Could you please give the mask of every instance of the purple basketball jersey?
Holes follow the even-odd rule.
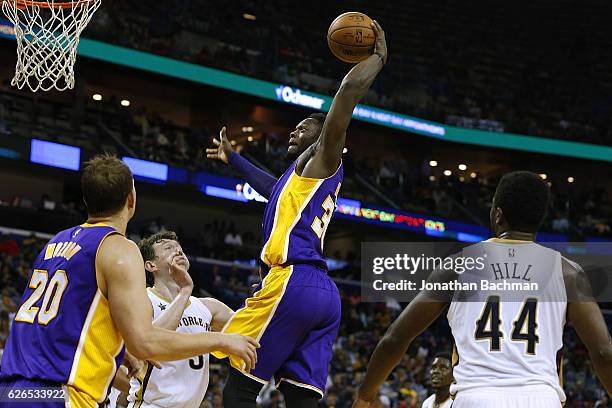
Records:
[[[263,221],[263,240],[264,244],[260,258],[262,266],[266,271],[270,268],[276,266],[298,264],[310,264],[327,271],[326,263],[323,257],[323,245],[325,233],[335,209],[336,203],[343,178],[343,167],[342,163],[333,175],[324,179],[309,178],[298,175],[295,169],[295,161],[281,177],[273,188],[270,198],[265,209]]]
[[[109,235],[118,233],[111,227],[104,224],[84,224],[60,232],[50,240],[35,260],[29,283],[22,297],[3,355],[0,375],[3,379],[14,378],[40,380],[67,385],[69,395],[78,407],[78,401],[90,401],[103,402],[117,368],[123,360],[124,348],[122,338],[111,317],[107,299],[98,289],[96,277],[96,255],[101,242]]]

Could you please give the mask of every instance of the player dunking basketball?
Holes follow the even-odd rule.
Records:
[[[593,300],[587,278],[579,266],[563,257],[560,253],[534,243],[536,234],[544,219],[549,203],[549,187],[538,175],[528,172],[514,172],[503,176],[494,195],[490,218],[495,238],[464,248],[461,255],[474,259],[485,254],[485,268],[470,268],[462,274],[449,277],[441,272],[439,282],[454,279],[461,281],[495,281],[504,278],[510,281],[525,280],[538,283],[537,295],[487,290],[478,290],[471,294],[473,298],[465,298],[466,292],[450,294],[450,301],[441,300],[438,293],[423,291],[411,302],[388,330],[375,349],[354,408],[373,406],[379,388],[402,357],[413,340],[436,319],[450,303],[447,315],[455,342],[453,383],[449,391],[454,397],[453,408],[559,408],[566,399],[559,378],[558,353],[562,347],[563,329],[567,319],[574,327],[587,348],[597,375],[609,394],[612,390],[612,341],[598,304]]]
[[[255,399],[263,385],[274,376],[284,396],[288,407],[316,407],[319,399],[323,396],[333,345],[340,324],[340,298],[335,284],[327,275],[327,268],[322,252],[324,236],[335,207],[343,176],[341,157],[345,143],[346,131],[355,107],[368,90],[388,57],[383,29],[375,21],[372,26],[376,36],[375,53],[358,64],[346,75],[333,101],[328,115],[314,114],[300,122],[290,136],[288,154],[298,158],[278,180],[254,166],[233,151],[223,128],[219,140],[214,141],[217,148],[207,149],[207,156],[230,164],[238,170],[258,192],[268,199],[263,221],[263,246],[260,258],[263,280],[258,291],[246,301],[244,307],[236,312],[224,329],[224,333],[239,333],[250,336],[260,342],[257,367],[250,373],[244,372],[244,363],[238,358],[230,357],[231,371],[224,392],[224,407],[255,407]]]

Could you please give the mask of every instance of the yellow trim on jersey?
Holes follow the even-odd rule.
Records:
[[[563,368],[563,357],[562,359],[561,357],[559,366],[558,371],[559,383],[562,390],[563,388],[564,383]]]
[[[261,289],[245,301],[245,307],[236,311],[223,329],[223,333],[238,333],[252,338],[259,341],[273,317],[276,310],[281,301],[293,271],[293,266],[275,267],[270,270],[263,281]],[[245,365],[242,359],[230,355],[230,365],[238,370],[243,371]],[[229,356],[219,351],[211,353],[216,357],[221,359]],[[260,379],[262,382],[267,380]]]
[[[300,176],[294,171],[287,181],[280,194],[276,204],[274,223],[268,239],[262,250],[261,258],[267,265],[272,266],[281,265],[286,262],[288,253],[290,236],[293,229],[301,217],[302,213],[324,180],[325,179],[318,179],[308,178]],[[282,214],[279,213],[282,208]]]
[[[172,303],[172,299],[168,298],[164,296],[153,286],[153,287],[146,288],[157,297],[167,303]]]
[[[505,243],[510,244],[527,244],[534,243],[534,241],[526,240],[518,240],[514,239],[500,238],[494,237],[484,241],[487,242]]]
[[[324,391],[317,387],[309,384],[303,383],[293,380],[286,378],[281,378],[276,386],[278,388],[283,381],[284,381],[295,386],[308,389],[314,391],[318,393],[323,397],[324,397]]]
[[[144,370],[142,368],[139,374],[135,377],[140,384],[139,388],[134,395],[135,400],[133,402],[133,408],[140,408],[144,402],[144,393],[146,390],[153,366],[151,366],[149,362],[145,362]]]
[[[323,178],[315,178],[307,177],[300,175],[297,173],[296,164],[293,169],[293,174],[296,176],[306,180],[326,180],[330,179],[336,175],[342,166],[342,158],[337,168],[333,174],[327,177]]]
[[[111,316],[108,301],[98,289],[90,308],[81,336],[73,364],[68,385],[74,388],[76,394],[86,394],[88,398],[99,403],[103,403],[108,388],[115,375],[117,367],[114,360],[123,348],[123,340]]]
[[[160,294],[160,293],[154,286],[146,288],[148,289],[151,293],[163,301],[169,304],[173,302],[173,300],[166,297]],[[191,299],[189,299],[186,307],[189,307],[191,304]]]
[[[246,371],[241,371],[242,374],[253,380],[265,385],[269,383],[269,381],[262,379],[250,373],[244,372]]]
[[[80,225],[82,227],[88,228],[93,227],[109,227],[113,228],[111,226],[105,223],[101,222],[91,224],[86,222]]]

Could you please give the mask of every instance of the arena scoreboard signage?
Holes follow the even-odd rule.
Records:
[[[437,237],[464,242],[479,242],[491,235],[488,227],[439,218],[434,216],[419,214],[381,207],[346,198],[338,198],[335,211],[337,217],[377,225],[382,227],[402,229]],[[136,178],[149,183],[162,184],[172,183],[193,185],[205,195],[244,203],[257,202],[264,203],[268,201],[247,183],[241,180],[201,171],[193,172],[164,164],[128,157],[121,158],[130,168]],[[30,162],[71,170],[80,170],[81,149],[77,147],[35,139],[31,139]],[[538,242],[567,242],[567,237],[560,234],[538,233]]]
[[[316,110],[328,111],[331,106],[332,97],[282,84],[278,84],[203,66],[152,54],[81,37],[78,53],[81,56],[203,84],[280,102]],[[352,114],[355,119],[423,136],[441,139],[451,142],[538,153],[612,162],[612,147],[570,141],[463,128],[441,124],[370,106],[358,105]],[[13,26],[8,20],[0,19],[0,37],[14,38]]]
[[[275,92],[278,100],[288,103],[298,105],[315,109],[320,110],[322,109],[326,99],[308,94],[304,92],[304,93],[299,89],[294,89],[288,86],[281,85],[275,88]]]
[[[123,157],[122,159],[130,169],[134,176],[160,181],[168,181],[168,165],[166,164],[149,161],[128,157]]]
[[[361,201],[343,198],[338,198],[335,212],[340,217],[362,222],[374,224],[385,227],[405,229],[430,235],[454,239],[465,242],[478,242],[484,240],[488,235],[488,230],[484,228],[473,229],[468,226],[464,227],[457,224],[453,227],[459,227],[459,230],[448,229],[449,222],[435,217],[431,217],[389,209],[360,203]],[[235,182],[231,181],[224,187],[206,185],[200,189],[207,195],[244,202],[254,201],[262,202],[268,201],[258,193],[247,183],[238,182],[233,189],[229,186]]]
[[[51,142],[37,139],[31,139],[30,158],[30,162],[70,170],[78,171],[80,168],[81,149],[78,147]]]
[[[262,98],[316,110],[328,111],[331,105],[331,97],[282,84],[274,83],[203,66],[83,38],[82,37],[78,50],[79,55],[120,65],[229,90]],[[452,142],[515,150],[612,162],[612,147],[552,139],[463,128],[432,122],[399,113],[364,105],[358,105],[353,115],[356,119],[428,137],[441,139]]]

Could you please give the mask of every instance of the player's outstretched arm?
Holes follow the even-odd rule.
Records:
[[[135,243],[119,235],[113,235],[102,241],[97,260],[97,268],[100,273],[101,287],[106,292],[112,316],[124,339],[126,346],[134,356],[142,360],[154,360],[163,361],[184,359],[218,350],[242,358],[246,363],[247,369],[254,367],[257,358],[256,349],[259,345],[254,339],[239,335],[229,335],[218,333],[203,333],[193,334],[181,333],[154,327],[152,323],[152,307],[145,290],[146,284],[142,257]]]
[[[564,259],[563,268],[565,282],[569,300],[567,318],[573,325],[578,335],[587,348],[597,376],[611,397],[612,395],[612,340],[606,323],[598,305],[592,296],[592,291],[586,274],[578,265],[571,263]]]
[[[389,328],[376,347],[370,359],[364,381],[359,388],[355,407],[367,407],[375,401],[380,387],[403,357],[413,340],[435,321],[446,307],[447,303],[433,300],[427,293],[421,292],[405,309]]]
[[[273,186],[276,184],[277,180],[274,176],[258,168],[236,152],[234,150],[226,135],[226,126],[220,130],[219,139],[213,139],[213,142],[216,147],[206,149],[207,158],[213,160],[217,160],[230,165],[239,173],[242,178],[246,179],[251,186],[261,195],[267,199],[270,197]]]
[[[376,40],[374,54],[352,68],[344,78],[334,98],[329,112],[324,123],[315,155],[306,165],[302,173],[304,177],[323,178],[328,177],[337,170],[345,144],[346,132],[354,110],[359,101],[365,96],[387,59],[387,49],[384,31],[378,22],[374,20],[372,26],[376,36]]]
[[[212,298],[201,298],[200,300],[210,311],[212,315],[212,322],[211,326],[213,331],[222,331],[225,325],[230,319],[233,316],[234,312],[233,310],[222,302],[216,299]]]

